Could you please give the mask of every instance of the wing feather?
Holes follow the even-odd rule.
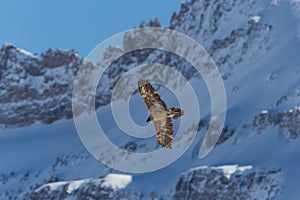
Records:
[[[171,145],[174,137],[173,134],[173,126],[171,120],[171,118],[167,117],[167,118],[156,120],[155,119],[154,124],[156,131],[156,136],[159,144],[160,144],[164,147],[172,148],[171,147]]]
[[[144,79],[140,79],[138,82],[138,88],[141,95],[149,110],[154,104],[159,104],[165,108],[166,110],[167,108],[166,103],[161,99],[158,93],[152,86],[149,82],[149,81]]]

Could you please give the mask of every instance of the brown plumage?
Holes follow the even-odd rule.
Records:
[[[165,147],[171,148],[171,146],[173,138],[173,132],[174,132],[171,118],[177,119],[177,118],[181,117],[184,113],[184,111],[179,108],[172,107],[168,109],[165,102],[161,99],[158,93],[152,86],[149,82],[149,81],[144,79],[140,79],[138,82],[138,88],[142,98],[143,98],[150,113],[150,118],[154,123],[155,128],[156,132],[156,136],[159,144]]]

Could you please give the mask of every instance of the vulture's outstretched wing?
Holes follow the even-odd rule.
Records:
[[[164,101],[162,100],[157,92],[152,86],[149,82],[149,81],[144,79],[140,79],[138,82],[138,88],[140,93],[148,108],[149,110],[154,104],[158,104],[160,105],[165,109],[167,109],[167,107]]]
[[[156,131],[156,136],[159,144],[160,144],[164,147],[172,148],[171,147],[172,141],[174,137],[173,134],[173,127],[171,122],[171,118],[167,117],[168,118],[163,118],[158,120],[154,120],[154,124]]]

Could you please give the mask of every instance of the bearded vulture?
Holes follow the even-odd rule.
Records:
[[[150,115],[146,121],[153,121],[155,126],[157,141],[162,147],[171,148],[173,137],[173,131],[174,133],[172,122],[172,118],[176,119],[180,117],[184,114],[183,110],[175,107],[167,108],[166,104],[160,97],[157,91],[151,85],[148,80],[143,79],[139,79],[138,86],[139,92],[147,107],[150,113]]]

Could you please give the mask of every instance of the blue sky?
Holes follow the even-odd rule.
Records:
[[[116,33],[138,26],[142,20],[148,21],[151,18],[158,18],[163,26],[168,26],[172,13],[179,11],[181,0],[164,1],[160,0],[143,1],[139,0],[106,0],[108,1],[94,0],[81,1],[77,0],[28,0],[24,1],[20,0],[0,0],[0,46],[7,42],[12,43],[19,47],[34,53],[40,53],[46,50],[47,48],[74,49],[82,56],[86,56],[97,44]]]

